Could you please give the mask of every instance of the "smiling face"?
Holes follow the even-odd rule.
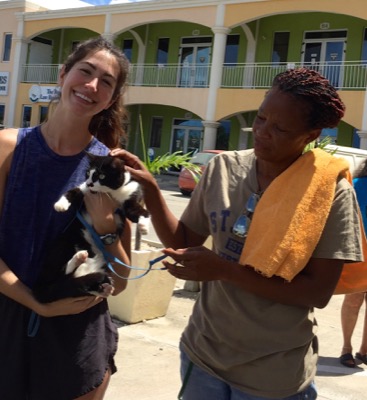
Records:
[[[61,101],[63,106],[67,108],[69,112],[77,114],[80,117],[85,117],[90,118],[97,114],[101,111],[110,107],[114,100],[113,96],[115,91],[119,70],[119,66],[114,56],[106,50],[101,50],[90,54],[78,62],[66,73],[64,67],[60,74],[60,85],[62,89]]]
[[[253,125],[254,147],[255,153],[258,159],[273,163],[287,166],[293,162],[301,154],[306,145],[316,139],[320,133],[320,129],[310,129],[307,125],[309,109],[308,104],[303,101],[297,99],[290,94],[282,92],[275,87],[269,91],[260,107]]]

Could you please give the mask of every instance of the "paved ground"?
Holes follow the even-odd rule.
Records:
[[[116,358],[118,372],[113,376],[105,399],[110,400],[175,400],[180,387],[178,342],[182,331],[186,325],[197,294],[184,290],[183,281],[177,281],[166,316],[143,322],[129,325],[116,321],[119,326],[119,350]],[[345,368],[339,364],[338,359],[341,346],[340,311],[343,296],[334,296],[325,309],[316,311],[319,327],[320,357],[316,382],[319,392],[318,400],[362,400],[366,399],[367,366],[363,364],[354,369]],[[188,200],[179,194],[176,183],[178,178],[165,176],[160,184],[165,197],[171,208],[179,216]],[[363,311],[362,309],[353,340],[355,350],[359,346],[362,332]],[[153,232],[150,240],[154,240]]]

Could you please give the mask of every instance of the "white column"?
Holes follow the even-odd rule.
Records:
[[[105,39],[111,42],[113,41],[113,35],[111,32],[111,13],[106,13],[105,20],[105,24],[103,36]]]
[[[14,55],[13,70],[11,78],[10,90],[9,103],[9,110],[7,120],[4,124],[8,127],[15,127],[15,113],[17,102],[17,97],[18,87],[21,80],[22,66],[26,63],[27,49],[27,42],[23,36],[24,28],[24,23],[23,14],[19,12],[16,16],[18,23],[17,34],[12,40],[12,51],[14,51]]]
[[[215,114],[217,98],[217,91],[221,84],[225,52],[227,35],[231,30],[227,28],[217,26],[212,28],[215,35],[214,40],[213,53],[211,67],[211,71],[208,94],[208,99],[206,115],[206,121],[203,121],[204,128],[204,134],[203,149],[214,149],[215,145],[217,129],[219,125],[215,120]]]
[[[213,121],[202,121],[202,123],[204,127],[203,150],[210,149],[215,149],[217,134],[217,128],[221,125],[217,122]]]
[[[360,139],[360,148],[363,149],[367,150],[367,130],[358,130],[357,133],[359,135]]]
[[[226,44],[227,35],[230,31],[229,29],[222,27],[215,27],[212,29],[215,35],[214,40],[213,53],[211,66],[210,83],[209,81],[208,99],[206,115],[206,120],[214,120],[215,116],[216,105],[217,95],[217,91],[221,84]]]
[[[360,148],[363,149],[367,149],[367,89],[365,92],[363,110],[364,111],[362,117],[362,125],[360,130],[357,130],[357,134],[359,135],[360,139]]]

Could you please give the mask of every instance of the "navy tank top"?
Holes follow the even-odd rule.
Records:
[[[7,182],[2,214],[0,221],[0,256],[23,283],[30,287],[34,284],[40,270],[45,247],[49,241],[53,241],[71,221],[75,216],[75,211],[71,210],[65,213],[57,213],[52,206],[66,191],[82,183],[85,179],[85,173],[89,163],[87,157],[84,152],[73,156],[60,156],[51,150],[42,136],[40,126],[19,129],[18,136],[11,167]],[[97,155],[105,155],[109,153],[109,149],[94,137],[85,150]]]

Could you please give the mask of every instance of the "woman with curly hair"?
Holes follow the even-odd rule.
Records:
[[[0,139],[0,336],[1,371],[0,378],[0,396],[2,400],[102,400],[111,374],[115,372],[114,356],[117,350],[118,335],[117,329],[110,316],[106,298],[91,296],[64,299],[42,304],[32,295],[32,289],[38,277],[48,244],[55,240],[76,215],[69,212],[60,214],[55,211],[53,205],[66,191],[84,182],[89,160],[86,151],[98,155],[107,155],[111,148],[119,147],[126,135],[121,126],[125,111],[121,102],[123,89],[127,78],[128,62],[120,50],[103,37],[96,37],[81,43],[64,63],[59,75],[60,95],[53,105],[46,122],[38,126],[19,129],[8,129],[1,132]],[[101,235],[117,231],[113,216],[115,206],[107,196],[86,195],[85,202],[96,232]],[[109,252],[129,264],[131,232],[128,225],[120,238],[107,246]],[[34,315],[38,315],[40,323],[36,334],[28,334],[28,327]],[[126,287],[126,280],[114,275],[115,295]],[[128,276],[128,268],[116,266],[119,275]]]

